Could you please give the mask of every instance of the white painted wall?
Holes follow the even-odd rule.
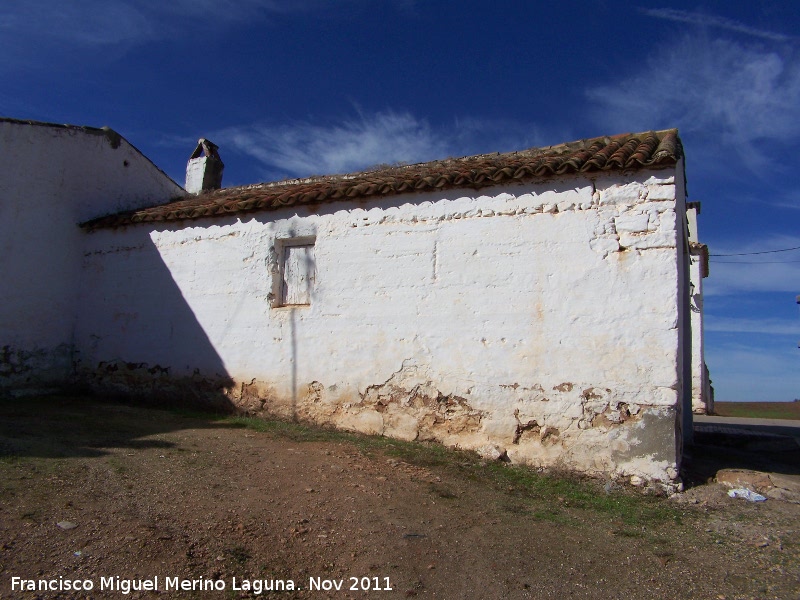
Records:
[[[711,389],[708,371],[704,359],[704,320],[703,297],[703,279],[709,274],[704,271],[707,266],[707,258],[699,244],[698,226],[699,202],[689,206],[686,210],[689,241],[693,246],[690,250],[690,276],[691,292],[690,296],[691,312],[692,347],[692,410],[694,414],[711,414],[713,410],[713,393]]]
[[[692,286],[691,302],[692,338],[693,353],[692,358],[692,409],[695,414],[710,414],[713,410],[713,399],[711,395],[709,378],[704,359],[703,302],[704,302],[702,264],[703,259],[702,252],[693,252],[690,257],[690,278]]]
[[[222,219],[97,231],[86,236],[83,292],[76,340],[82,373],[98,387],[173,393],[202,386],[207,395],[255,412],[263,411],[408,439],[429,439],[486,452],[503,451],[514,461],[639,477],[669,484],[678,476],[681,403],[685,401],[683,336],[687,334],[680,295],[687,282],[681,168],[619,176],[577,177],[478,192],[460,191],[401,196],[361,204],[344,202],[322,206],[314,215],[302,207]],[[275,300],[284,239],[314,238],[315,282],[310,306],[280,307]]]
[[[112,131],[0,120],[0,272],[4,276],[0,291],[0,389],[27,385],[42,386],[65,381],[71,369],[73,333],[81,275],[82,247],[85,235],[78,227],[79,222],[104,214],[160,202],[182,193],[181,189],[131,145]]]
[[[680,332],[678,349],[679,359],[678,385],[676,389],[678,396],[678,420],[680,436],[677,442],[679,452],[685,447],[690,446],[693,442],[692,383],[692,358],[694,350],[691,338],[691,312],[690,293],[691,289],[690,274],[690,253],[689,234],[686,217],[687,211],[685,179],[680,176],[676,177],[676,214],[680,216],[676,224],[678,271],[678,327]],[[682,174],[684,173],[682,159],[675,168]]]

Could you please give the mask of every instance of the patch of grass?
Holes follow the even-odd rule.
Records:
[[[536,510],[531,513],[531,515],[535,520],[546,521],[561,525],[569,525],[574,524],[574,519],[568,515],[557,509],[548,508]]]
[[[445,447],[440,444],[427,442],[405,442],[381,436],[371,436],[298,423],[244,416],[228,416],[217,419],[219,423],[235,427],[243,427],[284,439],[300,442],[340,442],[352,444],[363,453],[367,455],[378,453],[405,461],[416,466],[429,467],[452,465],[455,454],[465,454]],[[471,460],[477,458],[473,453]]]
[[[523,506],[528,513],[544,520],[571,519],[580,520],[579,511],[592,511],[594,520],[600,515],[620,529],[639,528],[650,525],[680,522],[681,511],[660,499],[644,496],[639,492],[622,489],[608,494],[600,482],[566,472],[538,472],[534,469],[497,462],[488,462],[472,452],[449,449],[439,443],[407,442],[379,436],[369,436],[292,422],[206,412],[144,408],[93,401],[81,398],[43,398],[29,401],[24,406],[1,403],[2,415],[13,420],[15,426],[0,427],[0,440],[18,456],[34,458],[58,458],[62,456],[107,456],[108,466],[121,474],[126,468],[125,462],[108,456],[103,447],[146,449],[171,447],[175,445],[153,437],[172,427],[243,428],[295,442],[323,442],[349,444],[367,456],[389,457],[491,488],[514,500],[510,504]],[[431,490],[442,498],[451,499],[457,496],[445,483]],[[185,454],[187,464],[202,463],[205,458]],[[40,414],[59,414],[58,419],[40,420]],[[1,465],[11,460],[6,453]]]
[[[440,444],[428,442],[404,442],[387,438],[381,438],[382,442],[379,446],[387,456],[399,459],[414,465],[428,468],[457,465],[465,459],[473,463],[477,459],[477,455],[461,452],[447,448]]]
[[[251,557],[251,555],[245,547],[241,546],[235,546],[235,547],[224,549],[224,555],[240,565],[242,565],[248,561]]]
[[[664,504],[660,499],[643,496],[636,492],[623,491],[607,494],[599,482],[583,478],[571,473],[541,473],[523,466],[509,466],[499,463],[491,463],[482,468],[478,478],[492,482],[498,487],[516,495],[527,497],[550,503],[555,502],[563,503],[566,507],[603,513],[612,518],[621,520],[626,525],[640,525],[661,523],[666,521],[679,522],[680,514],[678,510]]]
[[[18,463],[20,459],[20,457],[14,454],[8,453],[6,454],[0,453],[0,464],[5,465],[14,465]]]
[[[106,462],[111,469],[118,474],[122,474],[128,472],[128,467],[118,458],[113,456],[108,458]]]
[[[622,529],[618,529],[612,530],[612,534],[619,537],[628,538],[640,538],[644,535],[639,531],[634,530],[630,529],[620,528]]]
[[[377,453],[396,458],[417,466],[429,467],[450,465],[453,461],[454,450],[448,449],[440,444],[425,442],[405,442],[381,436],[370,436],[299,423],[245,416],[216,416],[216,422],[233,427],[241,427],[278,437],[298,442],[338,442],[351,444],[366,455]]]
[[[163,410],[147,409],[82,397],[62,396],[30,396],[22,402],[0,399],[0,439],[4,448],[9,448],[12,454],[17,456],[59,458],[79,456],[103,456],[106,448],[119,447],[145,448],[160,442],[142,439],[154,433],[159,433],[173,415]],[[52,415],[46,419],[41,415]]]
[[[440,498],[447,499],[455,499],[459,496],[449,488],[441,485],[432,484],[430,487],[432,493]]]
[[[800,402],[715,402],[714,407],[714,411],[716,415],[726,417],[755,418],[786,419],[800,420]]]
[[[524,515],[531,514],[531,507],[526,504],[518,503],[507,503],[501,505],[501,508],[507,512],[514,514],[520,515]]]
[[[329,441],[351,441],[349,434],[319,427],[313,427],[298,423],[275,420],[269,420],[256,417],[242,416],[226,416],[217,418],[217,422],[232,427],[245,428],[298,442]]]
[[[31,521],[37,524],[40,520],[40,511],[37,509],[33,509],[35,510],[25,512],[20,515],[20,519],[24,521],[25,520]]]
[[[380,454],[402,460],[410,464],[427,468],[441,468],[472,481],[486,485],[519,499],[534,502],[538,507],[556,505],[566,509],[590,511],[603,514],[611,520],[620,521],[623,525],[637,527],[667,523],[680,523],[681,512],[658,498],[644,496],[639,492],[625,490],[607,494],[601,483],[569,472],[538,472],[530,467],[510,465],[500,462],[487,462],[475,453],[451,449],[437,443],[419,442],[407,442],[379,436],[369,436],[293,423],[237,416],[223,418],[221,422],[231,425],[240,426],[299,442],[314,441],[344,442],[353,444],[366,455]],[[560,516],[556,517],[553,512],[540,509],[538,518],[544,520],[569,519],[557,511]]]

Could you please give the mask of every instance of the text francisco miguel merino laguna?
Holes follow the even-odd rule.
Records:
[[[229,582],[223,579],[184,579],[177,577],[155,577],[142,579],[125,579],[118,576],[101,577],[97,587],[94,579],[69,579],[62,576],[48,579],[27,579],[14,576],[11,580],[11,591],[91,591],[96,588],[102,591],[114,591],[127,594],[133,591],[223,591],[229,589],[235,591],[250,591],[257,595],[269,591],[288,591],[302,589],[293,579],[240,579],[233,577]],[[361,591],[392,591],[389,577],[351,577],[336,579],[325,579],[318,577],[309,577],[307,590],[332,591],[344,590]]]

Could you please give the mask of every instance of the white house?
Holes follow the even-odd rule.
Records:
[[[77,234],[79,287],[63,310],[75,323],[67,342],[74,380],[102,390],[206,403],[411,440],[432,440],[522,462],[653,481],[671,489],[677,486],[683,444],[691,432],[692,381],[690,255],[682,146],[675,130],[599,138],[506,154],[483,155],[358,173],[205,191],[170,202],[177,186],[163,176],[161,198],[138,191],[125,198],[148,200],[152,207],[99,205]],[[195,160],[213,158],[217,147],[200,145]]]

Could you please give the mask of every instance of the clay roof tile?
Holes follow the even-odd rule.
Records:
[[[544,148],[533,148],[513,153],[482,155],[392,167],[350,174],[326,176],[220,189],[144,209],[104,216],[82,224],[87,229],[124,226],[134,223],[195,219],[215,215],[226,215],[268,210],[297,205],[316,205],[346,199],[367,199],[371,197],[454,188],[480,188],[499,184],[540,179],[561,175],[656,168],[674,165],[683,157],[683,148],[676,129],[588,139]]]

